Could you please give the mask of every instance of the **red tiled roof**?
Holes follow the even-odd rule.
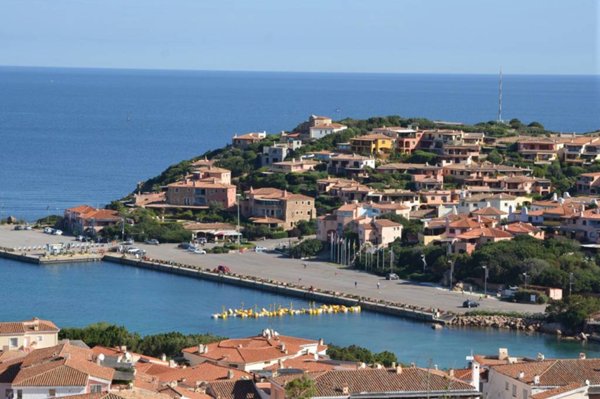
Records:
[[[234,369],[213,364],[208,362],[205,362],[195,366],[183,368],[170,368],[167,370],[156,375],[160,382],[168,382],[185,380],[185,385],[194,386],[199,381],[213,381],[231,379],[237,380],[243,378],[251,378],[251,374],[240,370]],[[233,373],[232,378],[229,378],[229,372]]]
[[[215,360],[225,360],[230,362],[247,363],[251,363],[263,361],[275,360],[286,357],[290,357],[294,354],[298,353],[304,347],[310,345],[318,345],[317,341],[300,338],[281,336],[277,339],[260,336],[236,339],[229,339],[207,345],[207,352],[202,354],[197,354],[197,347],[183,349],[183,352],[196,354],[205,358]],[[286,351],[291,355],[286,355],[281,348],[281,344],[285,345]]]
[[[0,334],[23,334],[31,332],[59,332],[60,330],[53,322],[46,320],[35,319],[25,321],[15,322],[0,322]]]
[[[314,379],[318,397],[347,396],[342,394],[342,389],[346,386],[350,395],[366,392],[373,393],[404,392],[428,392],[443,391],[445,395],[451,396],[452,390],[469,391],[476,392],[475,388],[459,379],[453,378],[443,372],[418,368],[403,368],[399,374],[395,369],[369,369],[347,370],[334,370],[322,373],[307,374],[308,377]],[[274,381],[281,384],[290,378],[279,379],[275,377]]]

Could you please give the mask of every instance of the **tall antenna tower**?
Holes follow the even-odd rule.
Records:
[[[498,111],[497,122],[499,123],[503,123],[502,116],[502,103],[503,85],[503,81],[502,68],[500,68],[499,77],[499,81],[498,102]]]

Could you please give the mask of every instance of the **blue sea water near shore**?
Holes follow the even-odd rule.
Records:
[[[10,214],[30,221],[81,203],[101,206],[132,191],[137,182],[160,173],[166,166],[226,144],[234,133],[289,130],[312,114],[329,115],[336,119],[396,114],[471,123],[496,119],[498,77],[490,75],[397,75],[144,71],[0,68],[0,219]],[[80,326],[101,320],[122,324],[144,334],[162,331],[209,332],[233,337],[252,334],[269,325],[283,333],[318,338],[343,345],[358,344],[374,350],[393,350],[404,361],[425,365],[431,360],[443,367],[460,367],[467,352],[495,352],[498,347],[508,347],[512,353],[534,356],[540,351],[549,357],[571,357],[583,350],[594,356],[600,356],[598,345],[558,342],[554,337],[493,330],[430,329],[427,325],[373,313],[275,319],[213,321],[208,316],[225,306],[256,305],[267,307],[271,304],[306,306],[304,302],[260,292],[105,263],[37,266],[0,259],[0,320],[24,319],[35,315],[51,319],[63,326]],[[600,128],[600,78],[596,76],[504,76],[504,119],[518,118],[525,122],[536,120],[553,130],[583,132]]]
[[[369,312],[357,314],[333,314],[317,316],[299,316],[275,318],[214,320],[209,316],[226,308],[283,306],[308,307],[307,301],[175,275],[103,262],[48,266],[31,265],[5,259],[0,261],[0,286],[2,301],[0,320],[15,320],[36,316],[50,319],[62,326],[83,326],[100,320],[127,326],[130,330],[148,334],[175,330],[187,333],[210,333],[231,337],[241,337],[255,334],[267,327],[271,327],[283,334],[324,339],[328,342],[343,345],[357,344],[375,351],[389,350],[397,354],[403,363],[413,362],[425,366],[431,362],[442,367],[464,367],[465,357],[472,353],[497,353],[498,347],[507,347],[510,353],[534,357],[541,352],[547,357],[574,357],[583,351],[594,357],[600,356],[600,345],[557,341],[556,337],[503,330],[446,328],[442,330],[432,330],[428,324]]]
[[[228,143],[233,134],[264,130],[275,132],[292,128],[312,114],[329,115],[336,119],[396,115],[473,123],[496,119],[498,77],[491,75],[459,75],[212,72],[9,68],[0,68],[0,217],[11,215],[32,220],[77,204],[103,205],[132,191],[138,182],[158,174],[169,165]],[[570,132],[584,132],[600,128],[600,76],[526,76],[504,75],[504,120],[516,117],[525,122],[536,120],[551,129]]]

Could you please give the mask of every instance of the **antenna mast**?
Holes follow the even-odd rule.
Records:
[[[503,123],[502,116],[502,94],[503,89],[502,85],[503,83],[502,81],[503,77],[502,72],[502,68],[500,68],[499,78],[499,82],[498,103],[498,111],[497,122],[499,123]]]

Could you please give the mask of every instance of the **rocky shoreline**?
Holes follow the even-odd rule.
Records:
[[[544,321],[538,318],[532,318],[518,317],[499,315],[457,315],[446,323],[448,326],[469,327],[479,327],[484,328],[489,327],[493,328],[517,330],[518,331],[543,332]]]

